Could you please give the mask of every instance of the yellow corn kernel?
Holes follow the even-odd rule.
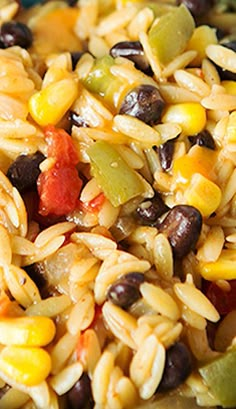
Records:
[[[218,156],[217,152],[210,149],[194,145],[189,151],[188,153],[174,160],[173,167],[173,175],[175,179],[178,184],[188,184],[195,173],[198,173],[206,177],[211,180],[214,180],[215,176],[214,167]]]
[[[47,87],[37,92],[30,98],[29,103],[29,111],[34,120],[40,125],[43,126],[50,124],[56,125],[62,118],[67,111],[71,106],[77,97],[78,93],[78,86],[76,82],[71,78],[67,78],[51,84]]]
[[[221,84],[225,89],[228,94],[235,95],[236,97],[236,83],[235,81],[225,80],[226,81],[222,81]]]
[[[207,217],[211,215],[218,207],[221,201],[222,194],[220,188],[214,183],[202,175],[197,173],[192,176],[191,182],[189,186],[185,192],[185,196],[187,204],[191,205],[197,208],[201,213],[203,217]]]
[[[0,354],[0,370],[9,378],[16,382],[18,382],[27,386],[33,386],[38,384],[42,382],[46,379],[49,374],[51,370],[51,359],[48,353],[44,350],[40,348],[28,348],[13,346],[8,346],[3,348]]]
[[[195,67],[201,65],[202,61],[206,56],[206,47],[211,44],[217,44],[218,42],[215,29],[213,29],[206,25],[203,25],[196,27],[193,34],[188,44],[188,45],[187,49],[197,51],[197,55],[195,59],[189,64]]]
[[[236,111],[234,111],[230,114],[228,123],[227,125],[226,134],[226,138],[229,143],[236,143]]]
[[[50,343],[54,337],[56,330],[54,322],[48,317],[32,316],[33,317],[27,316],[29,317],[4,318],[0,318],[0,344],[7,345],[32,346],[44,346]]]
[[[199,271],[203,278],[211,281],[220,280],[231,280],[236,279],[236,250],[232,249],[223,249],[217,261],[208,263],[200,262],[198,266]]]
[[[204,107],[200,103],[194,102],[188,102],[184,103],[179,103],[174,105],[170,105],[166,110],[161,120],[165,123],[176,123],[180,125],[184,134],[189,135],[193,135],[202,131],[206,124],[206,112]]]
[[[121,6],[124,7],[128,5],[126,4],[133,3],[141,3],[144,1],[142,0],[116,0],[117,8],[120,8]]]

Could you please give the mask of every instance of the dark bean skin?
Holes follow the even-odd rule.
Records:
[[[177,5],[184,4],[188,9],[194,17],[198,17],[202,16],[208,12],[213,6],[214,4],[214,0],[177,0]]]
[[[81,51],[73,51],[75,52],[71,52],[71,53],[72,69],[74,70],[75,69],[78,62],[84,53]]]
[[[0,389],[0,400],[10,388],[10,386],[6,384],[4,384],[6,385],[1,388]]]
[[[68,3],[69,7],[73,7],[77,5],[78,1],[79,0],[67,0],[67,5]]]
[[[164,171],[168,171],[171,169],[173,158],[175,145],[174,140],[169,140],[162,144],[158,147],[158,153],[159,159],[161,166]]]
[[[114,304],[124,309],[127,309],[135,302],[140,298],[140,293],[136,286],[133,286],[131,283],[127,282],[117,282],[119,283],[115,283],[110,286],[107,295],[107,299],[111,301]]]
[[[213,138],[209,131],[205,130],[203,130],[203,131],[197,134],[192,136],[188,136],[189,142],[190,140],[191,145],[195,145],[196,144],[200,146],[205,147],[209,149],[214,150],[216,149],[216,146]]]
[[[85,373],[83,373],[81,377],[67,394],[68,408],[66,409],[91,409],[94,407],[94,403],[92,395],[91,386],[91,382],[89,376]]]
[[[214,29],[215,29],[216,36],[218,40],[219,41],[223,39],[228,33],[222,29],[220,28],[209,24],[210,27]]]
[[[13,21],[9,21],[2,24],[0,34],[0,41],[4,44],[4,48],[10,47],[13,46],[19,46],[23,48],[29,48],[32,44],[33,40],[33,36],[31,31],[29,27],[25,24],[20,22]]]
[[[173,253],[176,258],[180,259],[187,255],[190,251],[194,249],[200,235],[202,224],[202,218],[201,214],[197,209],[192,206],[186,205],[177,205],[172,208],[167,215],[163,221],[158,227],[160,232],[166,235],[171,245]]]
[[[128,282],[132,284],[138,288],[139,288],[140,284],[142,284],[144,281],[145,280],[144,275],[143,273],[135,272],[130,272],[132,273],[128,273],[122,276],[121,279]]]
[[[111,285],[108,290],[107,295],[107,299],[111,301],[114,304],[124,309],[128,309],[132,304],[138,300],[141,296],[139,289],[140,284],[144,281],[144,275],[140,273],[130,273],[123,276],[116,282]]]
[[[225,43],[222,43],[223,46],[232,50],[236,52],[236,40],[231,40],[233,41],[229,41]]]
[[[156,192],[153,198],[146,200],[140,204],[136,210],[136,213],[138,220],[141,224],[146,225],[152,226],[157,220],[160,216],[166,212],[167,212],[168,208],[165,204],[161,197],[161,195]]]
[[[192,360],[191,355],[187,347],[181,342],[177,342],[166,351],[166,359],[165,366],[162,379],[156,391],[162,393],[167,392],[176,388],[182,384],[188,377],[192,371]]]
[[[33,6],[37,4],[42,2],[42,0],[21,0],[17,2],[24,8],[28,8]]]
[[[165,103],[160,94],[157,88],[151,85],[141,85],[135,88],[128,93],[125,97],[121,105],[119,113],[133,116],[152,126],[153,125],[157,124],[160,120]]]
[[[151,76],[153,73],[146,57],[144,53],[143,48],[140,42],[138,41],[123,41],[125,42],[120,42],[114,45],[110,50],[110,54],[113,58],[122,57],[126,58],[134,62],[136,68],[140,70],[146,74]]]
[[[48,279],[47,281],[45,270],[42,264],[40,263],[36,263],[26,266],[23,267],[23,268],[36,285],[40,291],[40,294],[42,298],[43,299],[47,298],[54,293],[55,293],[55,288],[53,289],[48,283]]]
[[[71,124],[71,126],[74,125],[78,127],[86,127],[88,126],[84,120],[80,115],[73,111],[70,111],[69,116],[69,120]]]
[[[37,152],[31,155],[22,155],[18,156],[16,160],[11,164],[7,172],[7,176],[11,182],[21,193],[27,191],[36,187],[36,182],[38,177],[40,173],[39,164],[46,158],[41,152]]]

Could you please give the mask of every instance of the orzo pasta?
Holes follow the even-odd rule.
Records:
[[[0,6],[0,409],[159,409],[236,408],[236,64],[236,0],[51,0],[39,2],[24,0],[2,0]]]

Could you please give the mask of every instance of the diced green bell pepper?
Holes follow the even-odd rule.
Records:
[[[205,382],[208,386],[210,390],[214,397],[218,399],[221,406],[225,408],[235,408],[236,404],[236,348],[232,348],[234,349],[229,350],[211,362],[206,364],[198,369]]]
[[[191,14],[186,7],[182,4],[181,6],[175,8],[170,12],[161,16],[157,24],[153,25],[150,30],[148,34],[149,42],[153,52],[157,57],[160,63],[164,65],[168,64],[172,60],[178,55],[182,53],[185,49],[193,33],[195,27],[195,23],[193,18]]]
[[[110,70],[111,66],[115,64],[114,60],[111,56],[107,55],[96,60],[93,67],[83,83],[86,88],[93,93],[97,94],[104,98],[105,101],[112,106],[114,105],[116,96],[123,84],[123,82],[117,77],[112,74]]]
[[[137,174],[127,163],[121,156],[115,148],[114,146],[104,141],[98,141],[91,145],[87,150],[91,163],[91,174],[94,176],[105,195],[115,207],[123,204],[135,197],[144,193],[144,185]]]
[[[175,6],[167,3],[163,3],[163,4],[159,2],[153,2],[151,1],[146,4],[145,3],[145,8],[146,7],[150,8],[153,12],[155,17],[160,17],[165,14],[171,11],[172,11]],[[143,8],[143,3],[142,6]]]

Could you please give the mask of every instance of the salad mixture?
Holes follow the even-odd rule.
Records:
[[[236,73],[236,0],[55,0],[46,2],[1,0],[0,5],[0,409],[159,409],[236,408]]]

